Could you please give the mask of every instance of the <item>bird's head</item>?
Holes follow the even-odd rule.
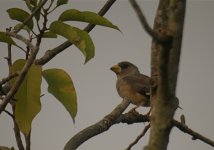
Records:
[[[129,62],[125,61],[122,61],[115,65],[110,68],[113,72],[115,72],[117,76],[125,76],[127,75],[139,73],[139,71],[137,67],[133,64]]]

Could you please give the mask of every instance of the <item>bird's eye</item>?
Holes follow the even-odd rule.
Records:
[[[129,68],[127,67],[130,65],[123,63],[119,64],[119,66],[123,69]]]

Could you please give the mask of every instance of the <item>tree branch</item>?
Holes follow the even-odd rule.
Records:
[[[173,0],[175,1],[167,0],[160,0],[156,15],[154,26],[154,31],[156,31],[159,37],[166,37],[170,38],[165,42],[161,42],[155,39],[153,39],[152,43],[151,74],[152,81],[154,85],[152,88],[151,104],[152,103],[151,127],[149,141],[148,145],[143,150],[166,150],[168,145],[170,132],[172,127],[172,122],[174,115],[175,111],[178,106],[178,100],[175,93],[176,90],[177,78],[182,39],[185,12],[186,0]]]
[[[14,118],[14,115],[7,110],[4,110],[4,112],[12,118]]]
[[[152,29],[148,23],[145,16],[144,15],[142,10],[138,4],[137,4],[136,0],[129,0],[129,1],[136,13],[139,19],[142,26],[147,33],[151,36],[153,40],[155,40],[159,42],[165,43],[169,41],[171,38],[165,34],[158,34],[158,32],[154,32],[156,31]]]
[[[150,119],[148,115],[143,115],[133,111],[123,114],[121,114],[123,110],[125,110],[129,103],[129,102],[125,100],[115,108],[110,114],[105,117],[100,121],[84,129],[75,135],[69,140],[64,149],[65,150],[76,150],[78,147],[89,139],[108,130],[112,125],[122,123],[130,124],[137,123],[150,122]],[[176,127],[185,133],[189,134],[189,135],[193,136],[194,139],[198,139],[205,143],[206,143],[214,147],[214,141],[211,140],[196,132],[183,123],[175,120],[173,120],[171,126],[175,126]],[[132,144],[133,146],[146,132],[150,127],[150,125],[147,125],[139,136],[133,143],[129,145],[130,149]]]
[[[144,130],[142,132],[135,140],[135,141],[132,142],[126,149],[126,150],[130,150],[134,145],[138,143],[138,142],[146,133],[150,127],[150,123],[146,126],[145,126]]]
[[[41,1],[39,4],[29,17],[27,18],[26,19],[22,24],[22,25],[18,27],[20,28],[18,28],[13,32],[18,33],[30,20],[34,17],[32,16],[36,16],[35,15],[45,4],[48,0],[43,0],[45,1]]]
[[[6,36],[7,35],[11,36],[23,42],[32,50],[36,49],[35,48],[35,47],[31,42],[21,35],[18,34],[14,32],[6,32]]]
[[[75,135],[68,141],[64,148],[64,150],[75,150],[83,143],[89,139],[103,132],[108,130],[117,120],[125,109],[127,108],[130,103],[130,101],[125,99],[111,112],[111,113],[103,118],[103,119],[96,123],[86,128]]]
[[[24,79],[27,73],[34,61],[39,50],[39,43],[36,44],[36,46],[33,45],[27,40],[21,36],[11,32],[8,32],[7,34],[16,38],[22,41],[26,44],[28,45],[31,50],[31,54],[29,58],[21,71],[15,83],[11,88],[10,90],[0,104],[0,115],[2,112],[10,101],[10,99],[14,96]]]
[[[22,142],[20,131],[20,130],[17,123],[15,119],[15,116],[13,119],[14,128],[14,132],[17,145],[19,149],[20,150],[25,150],[24,147],[23,143]],[[12,104],[13,115],[15,115],[15,104]]]
[[[176,127],[181,130],[181,131],[190,135],[194,138],[192,139],[198,139],[207,144],[212,145],[210,146],[214,147],[214,141],[198,133],[190,128],[185,124],[182,122],[176,121],[178,120],[173,120],[172,122],[172,126]],[[149,122],[149,119],[147,115],[145,115],[134,113],[129,113],[131,112],[127,113],[123,115],[122,115],[117,119],[116,123],[124,123],[131,124],[136,123]]]
[[[26,150],[30,150],[31,144],[31,131],[26,135],[25,136],[25,140],[26,146]]]
[[[9,81],[14,78],[18,76],[18,75],[19,74],[15,73],[8,76],[9,77],[3,78],[0,82],[0,86],[1,86]]]
[[[214,141],[213,141],[210,139],[209,139],[206,137],[196,132],[191,129],[186,125],[175,120],[173,120],[173,125],[177,127],[179,129],[185,133],[186,133],[192,136],[194,140],[198,139],[210,145],[210,146],[214,147]]]
[[[157,35],[149,25],[140,7],[137,3],[136,0],[129,0],[129,1],[136,13],[140,21],[140,22],[147,33],[154,39],[158,39],[158,36]]]
[[[144,115],[140,114],[135,111],[129,111],[128,113],[122,114],[121,115],[114,123],[115,124],[122,123],[131,124],[136,123],[149,122],[150,120],[149,116],[148,115]]]
[[[63,51],[67,48],[73,44],[68,41],[65,42],[56,47],[51,50],[47,50],[44,55],[45,56],[43,56],[35,61],[35,64],[39,65],[43,65],[50,61],[53,58],[58,54]],[[102,16],[110,9],[110,8],[116,0],[108,0],[101,10],[97,13]],[[90,32],[95,26],[95,25],[90,24],[88,25],[84,28],[84,31]]]

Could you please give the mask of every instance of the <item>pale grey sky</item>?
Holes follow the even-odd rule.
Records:
[[[123,0],[118,0],[105,16],[120,28],[123,34],[115,30],[102,27],[96,27],[90,34],[94,42],[96,49],[96,57],[84,66],[84,56],[74,46],[70,47],[62,53],[57,56],[46,65],[45,64],[44,69],[51,68],[64,68],[71,76],[76,88],[78,99],[78,112],[75,126],[73,125],[72,120],[69,115],[59,102],[51,95],[47,91],[47,86],[44,80],[42,91],[44,95],[41,100],[42,106],[42,110],[38,115],[33,122],[32,137],[32,150],[42,150],[46,149],[57,150],[63,149],[66,142],[76,133],[88,126],[100,120],[114,108],[121,100],[116,91],[115,86],[116,77],[114,73],[109,70],[112,65],[122,60],[126,60],[135,64],[139,67],[140,71],[148,75],[150,74],[150,55],[151,39],[143,30],[133,10],[128,2]],[[183,43],[178,85],[177,95],[180,100],[180,105],[183,109],[176,112],[176,120],[181,114],[185,114],[187,126],[209,138],[214,139],[214,133],[213,129],[214,125],[214,108],[214,99],[212,94],[214,93],[214,68],[214,45],[213,31],[214,23],[214,1],[192,1],[187,3],[187,8]],[[109,149],[116,150],[123,150],[137,137],[144,127],[144,123],[131,125],[121,124],[113,126],[106,132],[91,139],[78,148],[81,150],[89,150],[100,149],[105,150]],[[213,149],[212,147],[198,140],[192,141],[190,136],[174,128],[171,134],[170,139],[169,149],[177,150],[184,149],[207,150]],[[0,145],[9,146],[16,146],[13,130],[12,120],[5,114],[0,115]],[[12,26],[17,22],[9,20],[6,10],[12,7],[24,7],[23,2],[18,0],[1,0],[0,3],[0,31],[5,30],[6,27]],[[61,7],[55,14],[51,16],[54,19],[58,18],[58,13],[69,8],[73,8],[81,10],[98,11],[103,5],[105,1],[93,1],[80,0],[76,1],[70,1],[70,5]],[[146,1],[140,0],[140,4],[150,24],[152,25],[157,5],[157,1]],[[0,66],[1,69],[0,74],[1,78],[7,75],[7,64],[3,57],[7,56],[6,44],[1,43]],[[64,42],[64,38],[59,37],[59,39],[47,40],[43,42],[39,56],[42,56],[45,50],[53,48],[58,44]],[[138,150],[148,143],[148,132],[132,150]],[[17,50],[13,50],[13,58],[16,59],[21,57],[23,53]],[[139,111],[145,113],[145,108],[140,108]],[[79,24],[75,23],[74,25],[86,26],[84,24]]]

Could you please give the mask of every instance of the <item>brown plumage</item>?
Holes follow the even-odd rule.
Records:
[[[117,91],[120,96],[120,97],[125,98],[131,100],[131,103],[138,106],[142,106],[146,107],[150,106],[149,94],[150,90],[150,78],[147,76],[140,73],[137,67],[133,64],[129,62],[125,61],[123,61],[112,67],[111,66],[111,70],[115,72],[117,76],[117,81],[116,85]]]

